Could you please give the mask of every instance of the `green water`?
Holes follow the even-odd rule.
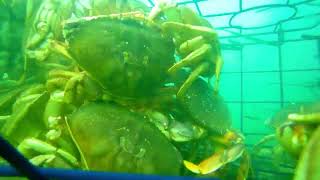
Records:
[[[176,1],[178,6],[169,6],[152,19],[150,13],[158,12],[153,8],[158,1],[120,0],[25,0],[1,0],[0,8],[0,133],[34,164],[44,167],[55,167],[149,174],[218,177],[222,179],[272,179],[276,178],[291,179],[297,174],[296,179],[317,179],[320,171],[319,164],[310,169],[308,156],[315,162],[320,158],[317,130],[320,116],[320,0],[276,0],[264,1],[238,0],[220,1],[216,0]],[[181,67],[172,67],[186,57],[192,59]],[[186,168],[183,160],[201,165],[191,168]],[[291,114],[301,115],[302,122],[293,122]],[[275,138],[255,146],[265,137],[273,134]],[[207,169],[201,161],[212,160]],[[194,75],[192,83],[184,84],[190,76]],[[220,70],[221,58],[224,63]]]

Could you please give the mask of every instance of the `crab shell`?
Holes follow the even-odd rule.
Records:
[[[122,172],[135,173],[151,174],[174,175],[179,175],[182,162],[181,155],[177,150],[159,130],[145,118],[119,105],[108,103],[91,103],[81,107],[74,113],[70,116],[68,123],[74,138],[78,145],[79,149],[83,155],[83,161],[85,161],[88,169],[100,171]]]
[[[109,16],[96,16],[94,17],[86,17],[75,21],[67,22],[64,27],[65,33],[65,38],[68,44],[68,50],[71,56],[76,60],[77,64],[87,72],[90,76],[101,84],[101,86],[113,95],[123,97],[135,98],[152,96],[157,89],[162,86],[167,76],[166,72],[174,63],[174,45],[172,39],[166,37],[162,35],[160,28],[155,25],[151,25],[143,21],[128,17],[124,18],[113,18]]]
[[[208,130],[211,134],[224,135],[229,128],[230,131],[232,125],[230,113],[226,104],[221,95],[212,93],[213,88],[207,81],[200,77],[190,86],[190,87],[183,96],[178,99],[180,103],[184,108],[187,113],[193,118],[195,122],[203,127]]]

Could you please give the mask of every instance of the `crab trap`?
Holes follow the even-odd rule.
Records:
[[[0,7],[0,133],[5,139],[0,139],[0,151],[1,157],[0,178],[59,179],[173,179],[255,179],[259,180],[286,179],[320,179],[320,165],[311,162],[320,162],[320,125],[320,0],[104,0],[1,0]]]

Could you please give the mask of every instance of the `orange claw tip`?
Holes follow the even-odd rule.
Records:
[[[225,163],[226,158],[226,154],[224,150],[223,152],[213,154],[213,155],[206,159],[202,161],[199,165],[199,167],[201,174],[207,174],[212,173],[216,171],[222,167]]]
[[[201,173],[200,168],[199,166],[194,164],[191,162],[184,160],[183,162],[185,167],[189,170],[194,173],[199,174]]]
[[[185,161],[184,159],[184,164],[186,168],[194,173],[201,174],[208,174],[214,172],[220,168],[224,165],[225,157],[226,153],[223,151],[224,152],[214,154],[208,158],[204,160],[198,165],[196,165],[188,161]]]

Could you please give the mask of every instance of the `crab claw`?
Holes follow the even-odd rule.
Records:
[[[199,174],[208,174],[216,171],[226,164],[234,161],[241,157],[244,152],[245,148],[246,147],[242,144],[237,144],[228,149],[222,150],[214,154],[208,158],[204,160],[197,165],[191,162],[184,160],[184,164],[186,168],[194,173]]]
[[[184,162],[183,162],[186,168],[192,172],[198,174],[208,174],[213,172],[217,170],[225,164],[226,155],[225,151],[223,151],[214,154],[208,158],[204,160],[197,165],[191,162],[184,160]]]

